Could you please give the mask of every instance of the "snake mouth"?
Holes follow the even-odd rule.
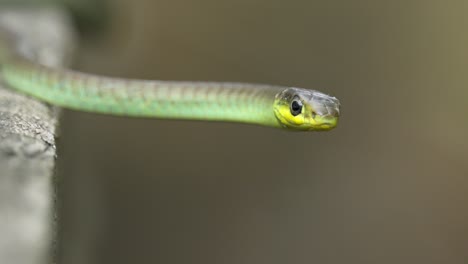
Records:
[[[316,130],[329,130],[335,128],[337,125],[340,114],[340,103],[338,99],[334,97],[318,92],[314,92],[311,96],[308,101],[309,105],[312,110],[311,118],[313,119],[311,121],[314,125]]]
[[[324,118],[322,117],[318,118],[315,118],[314,121],[313,129],[316,130],[328,130],[332,129],[336,127],[338,123],[338,117],[326,117]]]

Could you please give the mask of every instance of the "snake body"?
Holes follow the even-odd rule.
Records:
[[[336,126],[339,114],[339,101],[335,98],[314,90],[259,84],[216,82],[196,82],[140,80],[106,77],[43,65],[23,55],[17,50],[14,36],[6,32],[0,32],[0,55],[1,75],[6,83],[12,88],[54,105],[76,110],[125,116],[196,120],[226,121],[247,123],[298,130],[329,130]]]

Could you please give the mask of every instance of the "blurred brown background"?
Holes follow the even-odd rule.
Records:
[[[468,263],[468,122],[468,73],[468,1],[422,1],[274,0],[200,1],[178,0],[109,1],[109,22],[107,32],[83,39],[76,67],[84,71],[115,76],[155,79],[258,82],[314,88],[337,96],[342,101],[342,118],[338,128],[328,133],[294,133],[247,125],[120,118],[66,111],[63,119],[59,153],[61,240],[60,256],[63,263],[421,263]]]

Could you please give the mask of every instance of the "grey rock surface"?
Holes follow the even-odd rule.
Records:
[[[56,153],[55,139],[58,122],[58,110],[52,107],[9,89],[0,76],[0,263],[52,263],[55,223],[53,178]],[[41,9],[8,9],[2,8],[0,12],[0,26],[16,34],[18,39],[17,47],[42,63],[54,66],[64,66],[68,63],[73,47],[73,31],[66,14],[63,10],[51,8]]]

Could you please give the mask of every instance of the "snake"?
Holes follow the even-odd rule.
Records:
[[[245,123],[297,131],[326,131],[337,127],[340,111],[340,103],[338,99],[317,90],[275,85],[234,82],[174,81],[160,80],[144,80],[102,76],[54,66],[49,66],[41,63],[20,51],[17,38],[11,32],[0,30],[0,75],[10,88],[50,104],[69,109],[94,113],[131,117],[188,120],[215,121]]]

